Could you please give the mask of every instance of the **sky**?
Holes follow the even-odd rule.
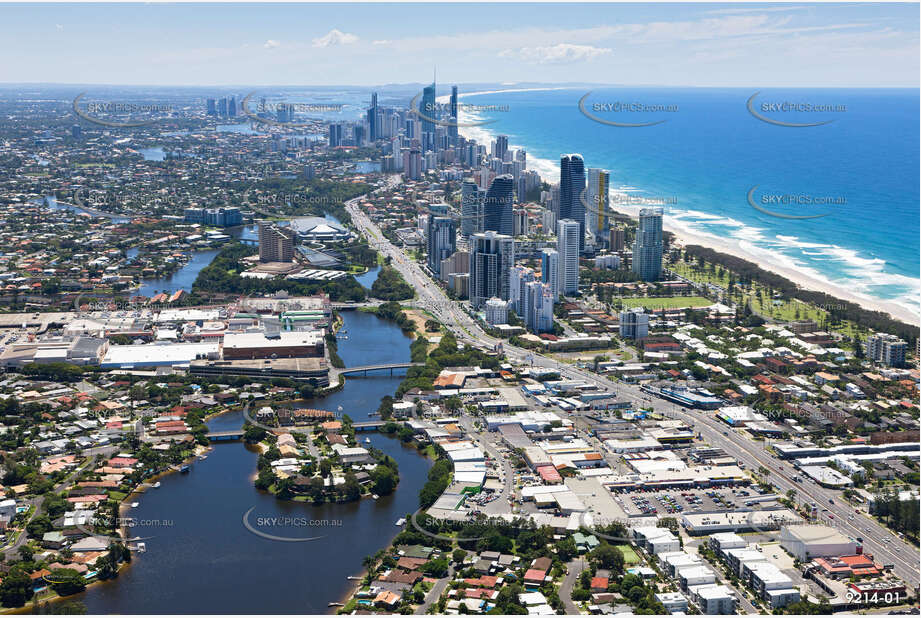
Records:
[[[401,4],[1,4],[0,83],[45,83],[141,85],[367,85],[426,82],[436,66],[439,83],[586,82],[630,85],[776,87],[919,87],[919,4],[909,4]]]

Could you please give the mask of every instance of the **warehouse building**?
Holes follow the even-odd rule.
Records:
[[[224,336],[223,347],[223,356],[225,360],[267,358],[287,358],[320,356],[324,354],[323,331],[288,332],[284,331],[268,337],[265,333],[228,333]]]
[[[781,527],[780,541],[781,547],[803,563],[816,557],[844,556],[857,554],[860,544],[831,527],[822,525],[790,525]]]

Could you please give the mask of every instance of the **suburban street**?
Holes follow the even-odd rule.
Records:
[[[383,254],[417,292],[413,305],[428,310],[454,333],[458,339],[479,346],[494,348],[501,343],[505,354],[510,360],[542,367],[556,368],[564,378],[591,382],[641,406],[653,408],[657,412],[687,422],[711,444],[721,447],[730,455],[756,471],[761,465],[771,470],[769,479],[778,489],[778,494],[784,494],[790,489],[796,490],[798,501],[814,502],[833,515],[834,519],[823,516],[827,523],[849,536],[863,538],[864,549],[882,563],[895,565],[893,571],[916,590],[919,584],[918,550],[906,543],[892,532],[868,516],[854,513],[854,508],[842,501],[838,493],[811,482],[795,483],[788,473],[793,469],[764,451],[762,444],[748,439],[715,419],[711,413],[693,411],[643,393],[638,386],[615,382],[584,369],[558,361],[535,352],[514,346],[486,334],[467,313],[461,309],[460,303],[451,301],[439,286],[424,273],[421,267],[385,238],[382,232],[358,207],[360,197],[345,203],[353,222]],[[392,176],[387,186],[396,186]]]

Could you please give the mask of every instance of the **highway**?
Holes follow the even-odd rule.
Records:
[[[504,352],[510,361],[558,369],[562,377],[594,383],[600,387],[665,415],[685,421],[713,446],[718,446],[753,470],[763,466],[771,470],[769,479],[783,495],[790,489],[796,490],[798,501],[816,502],[825,521],[849,536],[863,538],[864,551],[881,563],[894,565],[894,572],[916,590],[919,584],[919,550],[906,543],[892,532],[868,516],[854,513],[854,508],[842,500],[839,493],[805,480],[800,484],[791,480],[792,466],[766,453],[762,444],[746,438],[714,418],[712,413],[693,411],[643,393],[637,386],[613,382],[607,378],[575,366],[562,363],[533,351],[520,348],[486,334],[468,314],[462,310],[459,302],[451,301],[437,284],[424,273],[421,267],[385,238],[382,232],[358,207],[360,197],[345,203],[354,223],[385,256],[391,258],[391,263],[417,292],[417,298],[412,304],[427,310],[452,331],[458,340],[492,348],[501,342]],[[389,181],[388,188],[396,187],[394,178]],[[825,507],[834,519],[821,512]]]

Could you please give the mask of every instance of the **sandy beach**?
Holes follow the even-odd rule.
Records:
[[[917,326],[921,320],[921,304],[910,307],[893,301],[876,299],[859,293],[797,268],[783,265],[789,258],[760,248],[756,251],[742,246],[738,239],[695,233],[678,225],[666,214],[663,221],[663,229],[674,234],[682,246],[695,244],[750,261],[793,282],[804,289],[825,293],[842,300],[853,302],[866,309],[885,312],[895,319]],[[559,170],[557,163],[528,156],[528,167],[537,171],[546,182],[558,182]],[[477,126],[463,126],[459,131],[464,137],[488,145],[494,137],[488,129]],[[611,195],[612,203],[617,203],[616,210],[635,217],[642,205],[625,205],[623,200],[617,201],[614,196],[628,196],[612,190]],[[458,97],[507,92],[534,91],[566,88],[527,88],[465,93]],[[481,120],[477,115],[465,113],[465,122]],[[510,144],[510,148],[527,148],[526,145]]]
[[[852,292],[847,289],[808,275],[795,269],[785,267],[772,263],[766,263],[761,257],[746,251],[729,241],[723,241],[711,236],[694,234],[674,228],[665,222],[662,229],[674,233],[679,242],[683,246],[695,244],[706,247],[756,263],[759,267],[777,274],[808,290],[823,292],[842,300],[853,302],[866,309],[882,311],[905,323],[917,325],[920,321],[908,308],[893,302],[869,298]]]

